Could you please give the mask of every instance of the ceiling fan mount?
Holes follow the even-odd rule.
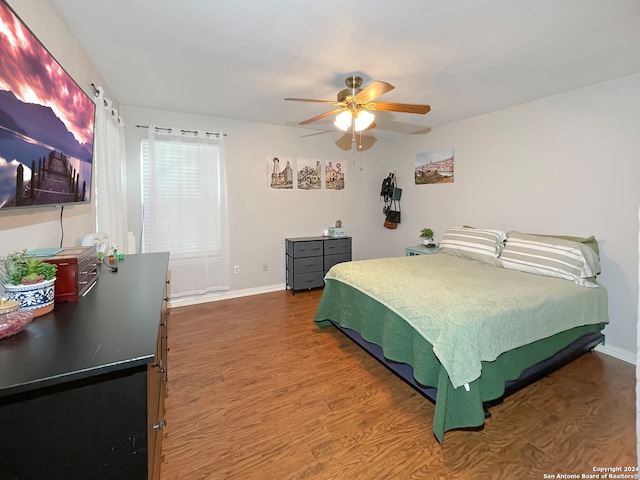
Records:
[[[341,90],[337,95],[337,102],[345,102],[349,96],[354,97],[362,90],[361,86],[363,81],[362,77],[355,76],[345,78],[345,83],[348,88]]]

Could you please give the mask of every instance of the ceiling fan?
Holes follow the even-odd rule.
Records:
[[[333,110],[300,122],[300,125],[306,125],[330,116],[337,114],[334,125],[345,132],[351,130],[353,134],[375,127],[375,117],[370,111],[386,111],[419,114],[427,114],[430,110],[430,106],[422,105],[374,101],[379,97],[392,90],[394,86],[386,82],[374,81],[366,87],[362,88],[362,78],[358,76],[352,76],[345,80],[346,88],[337,93],[337,101],[296,98],[284,98],[288,101],[314,102],[334,105],[338,107]]]

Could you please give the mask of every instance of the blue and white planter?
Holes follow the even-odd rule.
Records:
[[[33,316],[36,317],[43,315],[52,311],[54,307],[55,289],[55,278],[34,284],[16,285],[4,284],[4,288],[10,299],[17,300],[20,304],[20,308],[24,310],[29,310],[33,312]]]

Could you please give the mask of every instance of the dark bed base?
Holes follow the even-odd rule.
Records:
[[[484,403],[485,417],[490,417],[488,408],[501,402],[507,396],[549,374],[572,361],[581,355],[591,350],[600,343],[604,344],[605,336],[599,331],[586,334],[552,356],[524,370],[520,377],[516,380],[506,382],[504,395],[496,400]],[[435,404],[436,400],[437,389],[433,387],[426,387],[418,383],[413,376],[413,370],[410,365],[389,360],[385,358],[381,346],[365,341],[357,331],[338,325],[335,321],[330,321],[334,326],[412,387]]]

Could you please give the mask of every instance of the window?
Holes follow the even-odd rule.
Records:
[[[152,134],[151,127],[149,138],[141,141],[142,191],[143,216],[142,223],[142,252],[170,251],[170,265],[172,276],[172,296],[204,293],[208,291],[228,288],[227,256],[226,185],[222,141],[196,136]],[[185,285],[175,285],[176,275],[185,279]],[[197,271],[203,277],[199,283],[192,278]]]

